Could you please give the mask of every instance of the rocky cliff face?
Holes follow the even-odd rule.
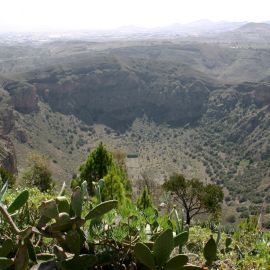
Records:
[[[5,107],[0,109],[0,134],[5,135],[9,134],[14,126],[15,123],[14,116],[12,108],[7,108]]]
[[[12,142],[9,138],[2,136],[0,136],[0,166],[4,167],[7,170],[11,173],[13,174],[17,174],[17,164],[15,150]]]
[[[99,65],[84,67],[86,68],[76,69],[46,73],[46,77],[37,78],[28,82],[33,84],[42,100],[50,105],[53,110],[67,114],[72,114],[89,124],[100,123],[104,124],[114,129],[121,130],[128,128],[136,118],[146,115],[151,119],[158,123],[166,123],[176,126],[182,126],[188,123],[194,123],[200,119],[206,109],[210,90],[206,81],[194,78],[187,80],[185,76],[177,78],[170,78],[171,74],[164,70],[164,73],[157,73],[153,76],[148,74],[142,73],[135,69],[124,67],[119,64],[108,65],[105,68],[101,62]]]
[[[14,174],[18,173],[17,172],[17,167],[16,156],[14,146],[12,142],[8,137],[10,133],[13,129],[15,125],[15,123],[14,112],[10,102],[10,97],[7,92],[0,88],[0,98],[1,96],[0,103],[0,166],[2,166],[10,172]]]
[[[9,93],[11,97],[11,104],[13,105],[14,109],[18,111],[18,112],[25,113],[37,112],[39,108],[38,105],[38,98],[35,87],[32,85],[25,83],[13,81],[8,81],[5,85],[4,89],[9,92]]]

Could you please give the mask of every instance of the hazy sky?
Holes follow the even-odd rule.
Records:
[[[186,0],[184,1],[178,0],[79,0],[0,0],[1,4],[0,25],[0,29],[9,29],[11,28],[19,30],[33,30],[45,28],[57,29],[61,28],[72,29],[103,29],[129,25],[152,27],[180,22],[184,23],[202,19],[209,19],[215,21],[225,20],[232,21],[261,21],[270,19],[269,11],[270,5],[270,0]]]

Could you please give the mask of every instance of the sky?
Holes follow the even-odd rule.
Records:
[[[0,30],[11,30],[26,31],[31,30],[90,29],[111,29],[123,26],[154,27],[169,25],[175,23],[187,23],[203,19],[215,21],[253,21],[257,22],[270,20],[269,10],[270,4],[270,0],[184,0],[186,1],[178,0],[0,0],[1,5],[0,24]]]

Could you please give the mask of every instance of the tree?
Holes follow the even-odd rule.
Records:
[[[3,185],[7,180],[9,185],[9,186],[13,186],[15,184],[16,180],[15,176],[8,171],[4,168],[1,165],[0,170],[0,181],[2,182],[1,185]]]
[[[94,188],[92,182],[96,182],[105,177],[113,163],[112,154],[108,151],[107,151],[102,142],[101,142],[95,150],[91,153],[89,155],[86,160],[80,167],[80,176],[79,176],[81,181],[87,181],[88,185],[88,190],[91,195],[95,194],[94,193]]]
[[[218,186],[214,184],[209,184],[205,185],[197,179],[186,180],[183,175],[177,174],[173,174],[163,185],[166,191],[170,191],[174,195],[176,200],[181,204],[185,211],[186,215],[186,223],[189,225],[193,217],[200,214],[209,213],[215,216],[219,215],[221,211],[221,204],[223,200],[224,195],[222,189]]]
[[[116,199],[121,204],[125,203],[126,198],[125,191],[123,184],[119,175],[118,175],[112,168],[104,178],[104,187],[102,191],[102,201]]]
[[[75,178],[72,180],[71,187],[78,185],[80,185],[83,181],[87,181],[88,191],[91,196],[95,194],[93,182],[97,182],[101,179],[104,179],[105,182],[103,194],[104,199],[110,199],[112,198],[117,199],[122,202],[131,197],[132,191],[130,180],[129,181],[125,163],[126,154],[119,152],[114,152],[114,155],[106,149],[102,142],[101,142],[93,152],[89,154],[85,162],[81,165],[79,178]]]
[[[22,178],[26,185],[31,186],[36,186],[40,191],[45,192],[52,189],[54,185],[52,177],[52,174],[48,167],[48,162],[44,155],[37,154],[32,154],[28,159],[28,165],[24,173],[23,174]]]

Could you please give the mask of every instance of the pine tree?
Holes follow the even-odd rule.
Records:
[[[88,190],[91,195],[95,194],[94,193],[94,188],[92,182],[96,182],[105,177],[113,163],[112,157],[111,153],[107,151],[102,142],[101,142],[95,150],[91,153],[89,155],[86,160],[84,164],[81,165],[80,170],[80,176],[81,181],[87,181],[88,185]]]

